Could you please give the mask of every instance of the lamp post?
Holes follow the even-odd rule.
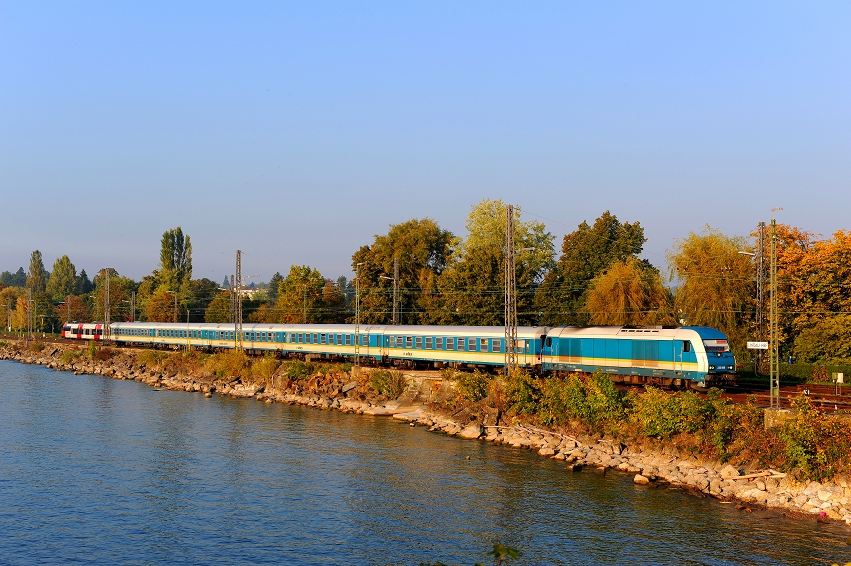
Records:
[[[399,324],[397,316],[398,283],[398,269],[393,278],[383,275],[378,277],[381,279],[392,281],[393,285],[393,298],[392,307],[391,324],[395,326]]]

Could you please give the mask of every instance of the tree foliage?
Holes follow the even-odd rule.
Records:
[[[46,288],[47,291],[55,301],[62,301],[67,297],[77,292],[78,284],[77,279],[76,268],[70,260],[67,255],[63,255],[54,262],[50,278]]]
[[[44,267],[41,251],[36,250],[32,252],[30,262],[29,271],[27,275],[27,286],[33,293],[37,293],[45,291],[47,283],[48,275]]]
[[[468,234],[467,239],[453,238],[452,250],[445,268],[435,282],[436,292],[430,295],[433,312],[428,322],[437,324],[496,325],[504,324],[504,278],[507,205],[500,200],[485,199],[472,207],[466,223]],[[520,207],[514,207],[514,244],[517,251],[515,258],[518,318],[521,324],[529,324],[538,318],[534,304],[535,289],[547,271],[552,267],[553,238],[542,222],[522,220]]]
[[[6,286],[15,287],[25,287],[27,278],[26,273],[22,267],[18,267],[20,268],[14,273],[7,271],[2,272],[0,275],[0,283]]]
[[[590,318],[591,325],[625,325],[672,324],[676,323],[672,310],[670,290],[663,283],[660,272],[631,256],[625,260],[616,262],[592,280],[586,294],[585,308]]]
[[[189,236],[183,234],[181,227],[177,227],[164,233],[161,240],[160,267],[160,284],[172,291],[178,291],[188,286],[192,275],[192,248]]]
[[[629,257],[636,258],[642,251],[645,240],[644,231],[639,222],[621,223],[616,216],[606,211],[590,227],[584,220],[573,233],[564,236],[561,254],[557,263],[546,275],[536,297],[536,305],[542,313],[541,323],[549,325],[585,324],[589,322],[588,314],[583,308],[586,302],[585,294],[594,279],[615,262],[625,262]]]
[[[754,295],[754,266],[750,257],[738,252],[750,249],[747,240],[742,237],[725,235],[707,226],[701,234],[691,232],[687,237],[675,241],[673,249],[668,251],[668,258],[671,280],[678,279],[680,284],[675,293],[675,308],[688,324],[714,327],[726,333],[736,354],[743,355],[748,333],[748,326],[752,318]]]
[[[453,236],[451,232],[441,229],[432,219],[412,219],[392,226],[386,235],[376,235],[372,244],[360,248],[352,257],[353,271],[358,274],[360,291],[361,320],[370,323],[389,323],[392,318],[394,260],[398,258],[399,266],[399,302],[401,306],[401,324],[422,324],[427,316],[421,300],[422,289],[421,284],[424,278],[439,275],[445,267]]]

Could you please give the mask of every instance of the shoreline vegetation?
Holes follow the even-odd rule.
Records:
[[[722,398],[717,390],[704,396],[691,392],[668,392],[653,388],[624,390],[615,387],[608,375],[600,372],[587,376],[537,378],[521,371],[504,378],[477,371],[469,373],[452,370],[408,372],[317,361],[281,360],[271,357],[250,357],[238,352],[212,353],[117,349],[90,344],[86,347],[37,342],[0,342],[0,359],[42,365],[52,369],[142,382],[155,388],[252,398],[265,403],[281,402],[360,414],[388,416],[441,433],[535,450],[541,456],[563,461],[568,471],[577,472],[585,468],[601,473],[615,471],[633,475],[635,484],[683,489],[699,497],[712,497],[731,502],[746,513],[755,508],[770,508],[792,517],[851,524],[851,439],[847,433],[851,419],[819,413],[804,395],[795,399],[795,410],[766,424],[766,411],[752,402],[736,404]]]

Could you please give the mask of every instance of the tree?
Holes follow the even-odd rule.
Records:
[[[76,290],[77,294],[85,294],[90,293],[94,289],[94,285],[92,283],[89,279],[85,269],[82,269],[77,279],[77,285]]]
[[[177,322],[177,316],[175,309],[175,295],[163,287],[147,298],[144,307],[145,316],[147,321],[154,322]]]
[[[675,324],[676,320],[672,313],[671,293],[665,286],[658,270],[645,264],[633,257],[629,257],[625,260],[616,262],[592,280],[586,293],[585,309],[589,316],[591,324],[600,325],[634,325],[657,324]]]
[[[160,268],[160,282],[167,290],[178,291],[188,286],[192,273],[192,248],[189,235],[183,235],[182,228],[178,227],[167,231],[163,235],[161,241]]]
[[[0,276],[0,283],[13,287],[26,287],[26,274],[24,271],[23,267],[19,267],[19,269],[13,274],[8,271],[4,271]]]
[[[129,278],[120,275],[114,268],[109,268],[109,294],[110,318],[112,322],[130,319],[130,305],[131,293],[139,287],[136,282]],[[104,320],[104,306],[106,275],[107,268],[100,270],[94,279],[95,290],[90,294],[91,310],[96,320]]]
[[[58,317],[66,322],[74,321],[87,322],[93,319],[87,306],[82,297],[73,295],[66,298],[65,304],[60,305],[58,311]]]
[[[33,293],[37,293],[45,291],[47,280],[49,276],[45,270],[42,258],[42,253],[38,250],[32,251],[29,270],[26,283],[27,287],[32,290]]]
[[[272,304],[276,301],[278,294],[278,288],[280,284],[283,280],[283,276],[277,271],[272,277],[269,282],[267,292],[268,299]]]
[[[26,298],[26,292],[23,287],[17,286],[11,286],[2,289],[0,292],[0,316],[1,326],[5,327],[9,326],[9,313],[15,311],[18,303],[18,298],[22,297]]]
[[[425,272],[439,274],[445,267],[453,235],[448,231],[442,229],[429,218],[411,220],[391,226],[387,234],[375,236],[372,244],[361,247],[352,257],[352,268],[359,278],[361,320],[368,323],[390,323],[392,315],[394,263],[398,259],[399,267],[398,287],[400,304],[404,306],[401,322],[405,324],[417,324],[423,322],[424,312],[419,302],[421,290],[419,286],[420,280]],[[337,282],[337,287],[347,300],[346,289],[347,281]]]
[[[574,232],[564,236],[561,255],[555,267],[547,273],[536,295],[535,304],[542,313],[541,324],[556,326],[570,324],[588,324],[588,314],[582,311],[586,301],[585,294],[592,280],[615,262],[638,256],[642,251],[645,240],[643,229],[639,222],[622,223],[607,210],[590,227],[584,220]]]
[[[69,296],[76,293],[78,284],[75,266],[71,262],[67,255],[60,257],[54,263],[51,275],[46,288],[47,291],[55,301],[60,301],[64,300]]]
[[[230,291],[223,291],[218,293],[210,303],[205,312],[205,322],[210,323],[226,323],[230,321]]]
[[[754,293],[754,267],[751,258],[738,252],[750,249],[746,238],[727,236],[707,226],[701,234],[690,233],[686,238],[676,240],[673,249],[667,253],[671,280],[677,279],[681,282],[675,293],[675,307],[689,325],[709,326],[720,330],[726,334],[736,355],[743,355],[751,317]]]
[[[280,282],[278,290],[278,298],[275,306],[274,317],[276,322],[291,323],[321,323],[327,315],[323,299],[323,292],[325,285],[325,279],[318,270],[307,266],[298,266],[292,265],[288,275]]]
[[[190,313],[189,322],[201,322],[205,320],[207,307],[215,298],[219,292],[219,286],[213,281],[206,278],[190,280],[189,293],[184,304]]]
[[[432,315],[427,322],[441,324],[488,325],[504,325],[504,285],[506,206],[502,201],[485,199],[472,207],[465,224],[469,234],[465,240],[453,239],[451,253],[445,268],[436,280],[437,293],[428,293],[428,300],[432,306]],[[524,250],[515,254],[518,319],[521,324],[532,324],[538,319],[537,312],[533,305],[535,290],[552,265],[553,237],[539,221],[522,221],[520,207],[514,207],[515,248]],[[427,279],[423,284],[432,285]]]

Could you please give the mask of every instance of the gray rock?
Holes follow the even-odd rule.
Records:
[[[467,439],[477,439],[482,435],[484,431],[482,425],[479,423],[474,423],[469,425],[458,433],[459,437]]]
[[[646,485],[650,483],[650,479],[641,474],[637,474],[633,479],[634,483],[641,485]]]

